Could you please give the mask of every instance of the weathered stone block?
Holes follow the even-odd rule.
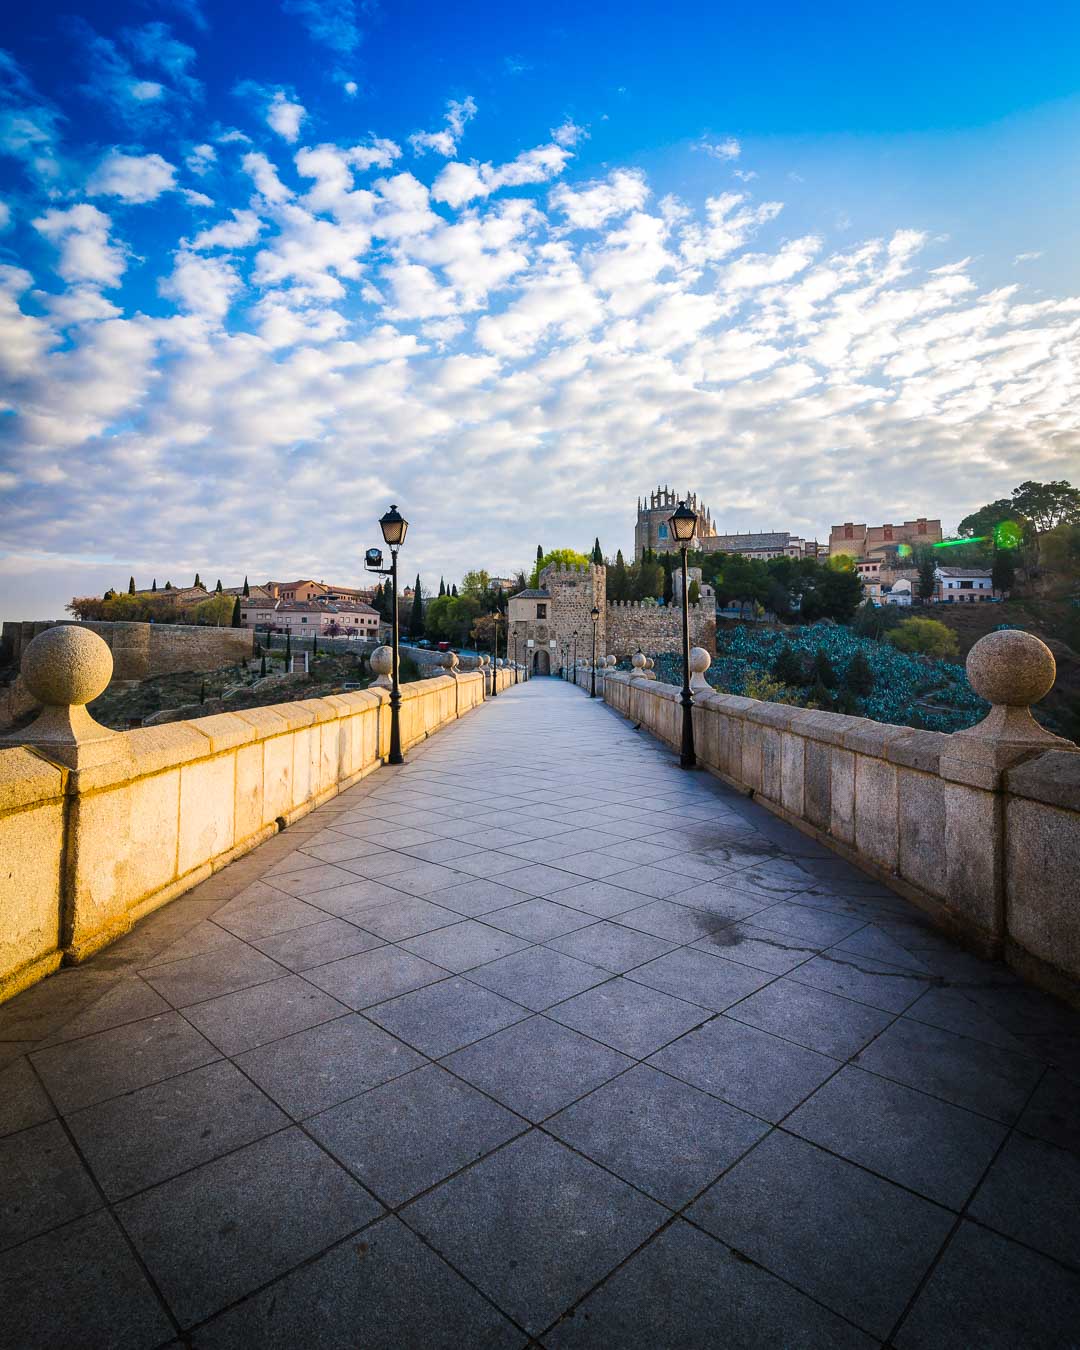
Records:
[[[832,820],[831,762],[833,747],[816,740],[806,740],[804,755],[804,803],[803,808],[806,819],[817,828],[825,832],[830,832]]]
[[[943,785],[945,812],[945,850],[947,865],[945,895],[948,905],[974,933],[994,942],[1000,941],[1004,934],[1001,820],[1001,799],[998,794],[946,781]]]
[[[1080,878],[1076,866],[1080,855],[1080,812],[1014,797],[1007,801],[1005,822],[1008,937],[1032,954],[1080,983]]]
[[[231,848],[234,840],[235,755],[227,753],[215,758],[184,766],[181,770],[178,869],[180,876]]]
[[[857,754],[855,769],[855,843],[860,854],[890,871],[897,871],[898,855],[897,772],[894,766],[865,754]]]
[[[938,775],[903,768],[898,771],[899,843],[899,874],[931,896],[942,896],[946,873],[944,788]]]
[[[238,843],[253,834],[268,822],[264,814],[266,805],[263,773],[265,742],[261,741],[252,744],[239,746],[236,753],[235,800],[235,838]]]
[[[783,733],[781,740],[782,782],[782,803],[786,810],[799,817],[803,817],[805,800],[804,788],[806,740],[799,734]]]

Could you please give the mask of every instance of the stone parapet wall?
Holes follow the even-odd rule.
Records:
[[[379,767],[389,752],[389,697],[384,690],[368,690],[235,712],[117,734],[108,739],[101,762],[76,770],[53,765],[41,752],[18,746],[0,752],[0,1002],[66,962],[81,960],[130,929],[135,922]],[[401,738],[405,750],[484,702],[484,679],[478,672],[419,681],[402,687]],[[499,689],[508,684],[513,672],[500,670]]]
[[[624,660],[639,651],[650,655],[680,651],[682,647],[682,611],[678,605],[663,606],[629,602],[620,604],[608,604],[606,614],[607,653]],[[702,600],[689,608],[690,645],[703,647],[714,656],[716,649],[716,629],[715,602]]]
[[[986,955],[1004,958],[1022,973],[1076,1003],[1080,996],[1080,755],[1067,749],[1035,751],[1001,770],[972,756],[970,735],[951,736],[713,692],[695,695],[694,726],[698,763],[924,909],[942,926]],[[610,671],[602,679],[606,703],[677,749],[682,726],[679,688]]]
[[[98,634],[111,648],[114,665],[113,678],[117,680],[139,680],[172,673],[209,671],[240,663],[253,657],[255,635],[253,630],[197,625],[139,623],[120,621],[90,621],[72,625],[86,628]],[[66,620],[5,622],[3,626],[3,650],[10,663],[18,663],[26,646],[38,634]]]

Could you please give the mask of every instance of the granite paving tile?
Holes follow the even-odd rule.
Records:
[[[498,876],[519,869],[522,865],[522,860],[511,855],[491,850],[485,850],[455,860],[455,869],[474,877],[487,878]]]
[[[0,1139],[0,1251],[102,1207],[103,1200],[58,1120],[49,1120]]]
[[[758,894],[742,889],[739,880],[741,873],[735,872],[685,886],[673,896],[680,904],[704,911],[717,918],[734,921],[758,916],[758,922],[765,922],[763,917],[776,904],[775,897]]]
[[[562,936],[546,940],[546,945],[565,954],[601,967],[613,973],[622,973],[675,949],[675,943],[607,921],[596,922],[592,916],[588,916],[589,926]]]
[[[763,1347],[782,1347],[786,1350],[870,1350],[877,1342],[730,1248],[679,1219],[654,1239],[544,1336],[544,1344],[552,1350],[654,1350],[665,1346],[685,1350],[759,1350]]]
[[[33,1347],[99,1347],[103,1350],[142,1350],[165,1343],[173,1334],[174,1327],[147,1280],[114,1219],[103,1210],[52,1231],[0,1255],[0,1306],[3,1310],[2,1334],[5,1344],[15,1350],[29,1350]]]
[[[544,1017],[536,1016],[507,1028],[450,1055],[442,1062],[451,1070],[528,1119],[538,1122],[631,1065],[631,1059]]]
[[[949,1233],[953,1214],[790,1135],[774,1131],[687,1210],[687,1218],[873,1335],[884,1338],[904,1310]]]
[[[458,917],[478,917],[522,902],[523,895],[521,891],[503,883],[489,878],[471,878],[432,893],[432,900],[456,913]]]
[[[551,895],[580,883],[580,877],[572,872],[540,863],[521,865],[513,871],[502,874],[500,880],[502,884],[522,892],[527,896],[542,897]]]
[[[0,1137],[46,1121],[56,1115],[52,1105],[29,1061],[24,1055],[19,1055],[6,1063],[0,1071]]]
[[[794,974],[782,977],[730,1008],[728,1016],[840,1060],[847,1059],[865,1046],[892,1022],[893,1014],[797,983],[794,978]]]
[[[615,916],[620,924],[678,943],[688,944],[725,926],[727,920],[669,900],[656,900]]]
[[[768,930],[749,921],[725,925],[708,934],[692,944],[694,948],[715,954],[740,964],[779,975],[787,974],[818,953],[819,948],[800,939]]]
[[[611,978],[610,972],[546,947],[531,947],[469,971],[469,979],[535,1011],[540,1011]]]
[[[246,941],[298,928],[321,921],[324,917],[323,911],[295,897],[279,894],[275,896],[265,896],[244,904],[238,904],[240,897],[215,912],[214,922],[236,936]]]
[[[982,1007],[961,990],[944,987],[931,987],[905,1011],[905,1018],[924,1023],[975,1040],[999,1047],[1020,1055],[1032,1053],[1030,1047],[1007,1030]]]
[[[893,1340],[899,1350],[954,1350],[959,1346],[977,1347],[981,1350],[1045,1350],[1049,1347],[1073,1348],[1080,1319],[1080,1276],[1043,1256],[966,1220],[961,1224]]]
[[[1080,1080],[1059,1069],[1051,1068],[1039,1083],[1020,1119],[1018,1129],[1028,1135],[1043,1139],[1080,1155]]]
[[[292,1127],[172,1179],[117,1205],[117,1214],[181,1324],[189,1327],[377,1217],[383,1208],[301,1131]]]
[[[369,907],[358,907],[347,911],[342,915],[385,941],[396,942],[462,922],[462,914],[431,901],[399,893],[396,901]]]
[[[366,1229],[360,1238],[339,1245],[211,1321],[194,1334],[196,1350],[295,1350],[299,1346],[338,1347],[342,1350],[403,1350],[411,1346],[428,1350],[521,1350],[526,1339],[518,1329],[396,1218],[389,1217]]]
[[[529,1015],[523,1007],[458,976],[397,997],[368,1010],[368,1016],[396,1036],[433,1058],[439,1058]]]
[[[899,1013],[910,1007],[929,987],[927,978],[921,978],[912,971],[887,965],[866,956],[844,953],[833,949],[802,964],[791,975],[792,980],[887,1011]]]
[[[110,1200],[120,1199],[288,1125],[289,1119],[231,1063],[220,1061],[71,1114],[67,1122],[95,1177]]]
[[[641,907],[642,895],[602,879],[581,882],[558,892],[558,903],[593,915],[598,918],[608,918]]]
[[[582,853],[576,853],[560,860],[558,868],[579,877],[600,880],[627,870],[627,862],[602,851],[590,851]]]
[[[305,979],[350,1008],[359,1010],[448,977],[446,969],[395,946],[385,945],[377,949],[361,953],[305,971]]]
[[[149,968],[142,972],[143,977],[172,1007],[181,1008],[231,992],[275,979],[283,974],[282,967],[265,955],[246,945],[228,947]]]
[[[300,1119],[316,1113],[422,1065],[423,1057],[358,1014],[332,1021],[244,1053],[236,1058],[237,1066],[293,1118]]]
[[[1013,1134],[994,1162],[967,1210],[971,1217],[1080,1271],[1080,1157],[1047,1142]]]
[[[162,1080],[220,1058],[220,1052],[176,1012],[170,1012],[35,1052],[30,1058],[54,1102],[64,1114]]]
[[[648,1063],[767,1120],[777,1123],[837,1070],[837,1061],[721,1015],[651,1056]]]
[[[864,920],[839,915],[789,902],[779,902],[755,917],[755,922],[761,926],[811,941],[820,940],[823,945],[832,945],[855,933],[864,926]]]
[[[635,1058],[643,1058],[712,1016],[709,1010],[633,982],[626,977],[618,976],[549,1009],[548,1016]]]
[[[527,941],[472,919],[404,941],[401,947],[454,973],[462,973],[528,947]]]
[[[596,922],[595,917],[551,901],[537,897],[498,911],[487,914],[484,919],[484,923],[533,942],[542,942],[592,925]]]
[[[664,1204],[679,1209],[764,1136],[770,1128],[764,1122],[656,1069],[640,1063],[546,1121],[547,1130]]]
[[[309,1132],[387,1205],[396,1207],[528,1128],[522,1120],[437,1065],[427,1065],[319,1114],[306,1122]]]
[[[326,918],[313,925],[264,938],[254,940],[253,945],[284,967],[298,972],[382,946],[381,939],[361,928],[342,919]]]
[[[668,1211],[553,1140],[534,1131],[503,1148],[407,1207],[401,1216],[501,1308],[532,1334],[536,1335],[642,1243],[662,1223]]]
[[[859,1054],[855,1062],[866,1069],[1006,1123],[1016,1121],[1044,1069],[1036,1061],[902,1017]]]
[[[660,957],[633,970],[628,978],[717,1012],[722,1011],[770,982],[774,977],[699,950],[683,948]]]
[[[275,887],[296,897],[303,897],[344,885],[354,881],[354,874],[338,866],[327,863],[316,867],[276,877],[274,881]]]
[[[266,983],[234,992],[185,1008],[184,1015],[207,1039],[225,1054],[230,1056],[346,1014],[346,1007],[298,975],[292,974]]]
[[[348,871],[349,882],[313,894],[309,901],[327,914],[353,921],[354,915],[380,908],[397,906],[411,898],[392,886],[390,877],[385,882],[369,878],[359,877]]]
[[[850,1065],[828,1081],[784,1122],[784,1128],[949,1208],[962,1209],[1007,1134],[1005,1126]]]

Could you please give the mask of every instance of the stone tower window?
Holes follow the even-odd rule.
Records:
[[[546,619],[547,615],[547,607],[546,603],[539,603],[538,601],[536,609],[536,619]]]

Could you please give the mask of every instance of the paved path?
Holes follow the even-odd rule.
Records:
[[[936,936],[907,905],[705,775],[680,773],[669,753],[577,689],[536,679],[440,734],[396,772],[385,768],[161,912],[85,967],[65,971],[0,1009],[0,1345],[6,1347],[359,1347],[363,1350],[624,1347],[1055,1347],[1080,1345],[1080,1061],[1077,1018]]]

